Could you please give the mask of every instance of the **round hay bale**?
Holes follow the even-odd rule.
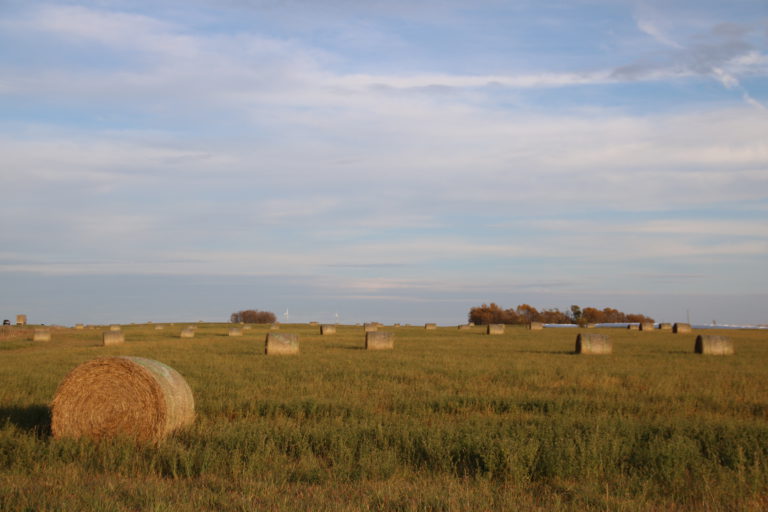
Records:
[[[640,328],[638,324],[628,324],[627,327],[628,330],[639,330]]]
[[[660,323],[658,327],[659,330],[666,331],[671,331],[672,329],[672,324],[670,323]]]
[[[644,322],[639,324],[639,330],[644,332],[649,331],[653,331],[654,329],[654,324],[651,322]]]
[[[596,324],[594,323],[588,323],[583,327],[590,329],[595,328],[596,326]]]
[[[102,336],[102,340],[103,346],[109,346],[113,345],[122,344],[125,342],[124,333],[121,331],[105,331]]]
[[[80,323],[79,323],[74,326],[74,328],[77,330],[84,330],[84,324]]]
[[[425,326],[425,330],[435,330],[437,329],[437,325],[434,323],[426,323]]]
[[[191,424],[194,420],[194,401],[192,393],[184,378],[172,368],[154,360],[136,357],[106,357],[92,360],[78,366],[68,374],[60,384],[52,402],[52,433],[55,438],[75,438],[86,437],[97,439],[116,437],[126,437],[148,442],[157,442],[176,430]]]
[[[378,328],[378,326],[372,323],[367,323],[365,324],[364,325],[364,332],[366,333],[373,332],[377,332]]]
[[[468,324],[464,324],[462,325],[458,325],[457,329],[460,330],[470,330],[472,326],[471,326]]]
[[[35,328],[33,333],[33,337],[32,341],[37,342],[47,342],[51,341],[51,333],[49,329]]]
[[[271,332],[266,334],[265,347],[265,355],[294,355],[299,353],[299,338],[297,334],[287,333],[273,333]]]
[[[180,337],[183,338],[194,338],[195,336],[195,329],[188,327],[181,330]]]
[[[672,329],[673,333],[690,333],[691,331],[691,325],[687,323],[675,323]]]
[[[240,328],[230,328],[228,331],[228,336],[233,337],[239,337],[243,336],[243,330]]]
[[[543,323],[541,322],[530,322],[528,325],[528,329],[531,330],[543,330]]]
[[[119,325],[110,325],[109,330],[112,331],[119,331],[121,330],[121,326]]]
[[[401,324],[400,323],[397,323],[393,324],[393,327],[398,328],[402,327],[401,326]]]
[[[612,344],[608,336],[601,334],[589,334],[581,333],[577,335],[575,352],[578,354],[612,354]]]
[[[500,335],[504,334],[505,330],[505,328],[504,324],[488,324],[487,326],[486,333],[489,335]]]
[[[156,330],[164,330],[164,326],[160,325],[157,325],[153,328]]]
[[[706,355],[734,355],[734,347],[732,339],[726,336],[714,335],[698,335],[695,342],[695,353]]]
[[[390,350],[394,348],[394,333],[390,332],[385,332],[367,332],[365,338],[365,350]]]
[[[327,325],[325,324],[320,326],[320,334],[323,335],[327,335],[336,334],[336,325]]]
[[[311,321],[310,320],[309,325],[314,327],[319,325],[320,324],[316,321]]]
[[[244,330],[251,330],[252,328],[252,326],[250,325],[245,325],[241,328]]]
[[[270,330],[278,330],[280,329],[280,325],[276,323],[270,325]]]

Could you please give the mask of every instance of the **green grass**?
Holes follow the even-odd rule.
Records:
[[[687,335],[606,329],[614,343],[614,354],[605,356],[573,355],[577,330],[555,329],[534,332],[508,326],[505,335],[485,336],[480,326],[473,330],[398,328],[394,351],[365,352],[363,327],[340,326],[337,335],[319,336],[319,327],[284,325],[281,330],[300,334],[300,356],[263,356],[265,326],[256,326],[239,338],[227,337],[227,324],[200,324],[195,339],[179,339],[180,324],[157,332],[152,325],[125,326],[126,344],[100,348],[101,330],[54,330],[51,343],[31,343],[31,334],[0,342],[0,510],[434,510],[763,510],[768,508],[768,332],[733,331],[737,354],[730,357],[693,355],[695,332]],[[198,417],[194,425],[156,446],[140,446],[124,441],[95,442],[51,439],[48,406],[60,381],[75,365],[102,355],[136,355],[163,361],[183,374],[194,392]]]

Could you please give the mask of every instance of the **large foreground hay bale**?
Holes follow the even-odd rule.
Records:
[[[323,324],[325,325],[321,325],[320,332],[321,335],[327,335],[336,334],[336,325],[335,325]]]
[[[31,341],[38,342],[47,342],[51,341],[51,333],[49,329],[41,328],[35,328],[33,334],[33,340]]]
[[[691,331],[691,325],[687,323],[675,323],[672,329],[673,333],[690,333]]]
[[[290,333],[273,333],[271,332],[267,334],[265,344],[265,355],[291,355],[299,353],[298,335]]]
[[[183,338],[194,338],[196,330],[192,327],[188,327],[181,330],[180,337]]]
[[[365,339],[365,349],[370,350],[390,350],[394,348],[394,333],[390,332],[367,332]]]
[[[726,336],[714,335],[700,335],[696,338],[694,351],[699,354],[710,355],[734,355],[734,347],[732,339]]]
[[[87,437],[98,439],[113,437],[127,437],[141,441],[158,442],[175,430],[191,424],[194,420],[194,401],[192,393],[184,378],[172,368],[154,360],[136,357],[106,357],[89,361],[78,366],[68,374],[58,387],[52,403],[52,433],[55,438],[72,438]]]
[[[109,330],[112,331],[119,331],[121,330],[121,326],[119,325],[110,325]]]
[[[121,331],[104,331],[102,337],[102,342],[103,346],[109,346],[114,345],[121,344],[125,342],[124,333]]]
[[[489,335],[499,335],[504,334],[505,330],[505,328],[504,324],[488,324],[487,327],[486,333]]]
[[[19,326],[25,326],[27,323],[27,315],[25,314],[20,314],[16,315],[16,325]]]
[[[660,323],[658,329],[664,331],[671,331],[672,329],[672,324],[670,323]]]
[[[653,331],[654,329],[654,324],[651,322],[644,322],[639,324],[639,330],[644,332],[649,331]]]
[[[577,335],[575,352],[578,354],[612,354],[612,344],[608,336],[600,334],[589,334],[581,333]]]
[[[425,330],[435,330],[437,329],[437,325],[434,323],[426,323],[425,326]]]
[[[528,329],[531,330],[543,330],[543,323],[539,322],[530,322],[528,325]]]
[[[366,333],[373,332],[377,332],[378,328],[377,324],[371,323],[365,323],[364,326],[364,332]]]
[[[236,328],[232,327],[234,328],[229,328],[228,332],[228,336],[233,337],[239,337],[243,336],[243,330],[240,328]]]

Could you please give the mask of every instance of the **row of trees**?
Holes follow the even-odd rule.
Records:
[[[245,310],[233,313],[232,313],[229,320],[233,323],[239,323],[270,324],[276,322],[276,317],[274,313],[266,311],[252,310]]]
[[[489,324],[493,323],[506,324],[526,324],[532,322],[537,322],[559,324],[575,324],[584,325],[590,323],[653,322],[653,319],[641,314],[627,314],[612,308],[606,308],[602,310],[592,307],[581,308],[577,305],[572,305],[569,311],[565,312],[558,309],[547,309],[540,311],[527,304],[519,305],[515,308],[504,309],[494,303],[488,305],[484,304],[479,307],[472,307],[469,312],[469,321],[478,324]]]

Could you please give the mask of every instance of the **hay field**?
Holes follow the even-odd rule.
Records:
[[[488,336],[482,326],[460,331],[455,326],[426,331],[423,326],[379,329],[397,332],[394,351],[365,351],[363,327],[339,326],[337,335],[323,336],[310,325],[281,325],[281,332],[300,334],[300,355],[291,357],[264,356],[265,326],[255,326],[236,339],[228,336],[229,324],[200,324],[193,339],[180,339],[181,323],[156,332],[154,325],[123,326],[125,344],[102,347],[102,329],[53,329],[51,342],[33,343],[30,337],[5,337],[0,344],[0,510],[149,510],[160,511],[329,510],[440,511],[467,510],[768,510],[768,332],[728,331],[736,343],[734,356],[705,356],[693,354],[695,335],[616,329],[590,329],[611,336],[613,355],[573,355],[577,329],[531,330],[508,326],[504,335]],[[127,441],[54,440],[51,436],[48,406],[59,383],[76,365],[102,355],[130,355],[159,360],[183,374],[194,394],[197,417],[194,425],[153,447]]]

